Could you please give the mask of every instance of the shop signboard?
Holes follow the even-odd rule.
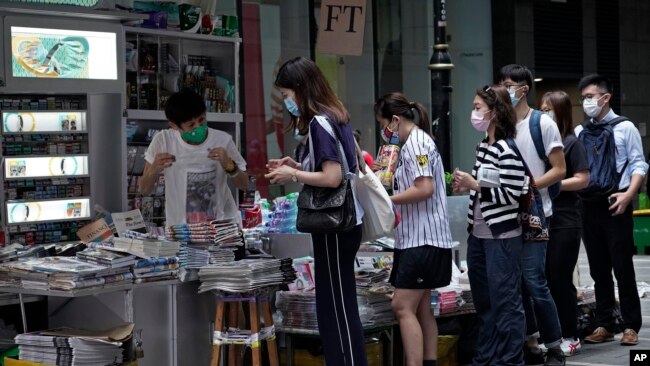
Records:
[[[320,14],[320,24],[317,43],[317,48],[319,52],[340,55],[360,56],[363,51],[363,44],[367,6],[367,0],[322,0]]]

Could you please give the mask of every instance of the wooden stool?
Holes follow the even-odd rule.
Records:
[[[221,366],[221,350],[223,345],[228,345],[228,366],[235,366],[237,357],[237,346],[251,346],[253,366],[262,366],[261,341],[266,340],[270,366],[278,366],[279,362],[273,320],[269,300],[271,294],[267,291],[259,291],[251,293],[219,294],[216,311],[211,360],[210,366]],[[251,326],[250,333],[247,337],[230,338],[235,334],[242,335],[242,331],[238,329],[238,317],[240,305],[247,301],[250,322]],[[261,328],[258,303],[261,303],[264,328]],[[224,325],[226,313],[228,307],[228,328],[224,330]]]

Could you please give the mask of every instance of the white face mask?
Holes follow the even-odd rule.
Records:
[[[554,117],[554,112],[551,110],[550,110],[546,112],[542,112],[545,114],[551,118],[551,119],[556,120],[554,119],[555,115]]]
[[[583,109],[586,115],[592,118],[594,118],[598,116],[601,112],[603,107],[598,105],[598,101],[604,97],[604,95],[597,99],[594,98],[584,99],[583,104]]]

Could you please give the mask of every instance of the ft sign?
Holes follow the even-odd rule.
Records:
[[[319,30],[317,44],[317,49],[323,53],[358,56],[362,55],[366,13],[367,8],[366,4],[366,0],[324,0],[321,2]]]

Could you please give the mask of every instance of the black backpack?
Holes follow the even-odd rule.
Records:
[[[580,197],[584,199],[597,199],[609,196],[613,193],[618,191],[618,187],[623,174],[627,168],[628,162],[626,161],[623,169],[619,172],[616,167],[616,156],[617,150],[613,130],[616,125],[629,119],[627,117],[619,116],[606,123],[594,124],[589,120],[582,122],[583,129],[577,138],[583,142],[586,149],[590,175],[588,186],[579,192]]]

